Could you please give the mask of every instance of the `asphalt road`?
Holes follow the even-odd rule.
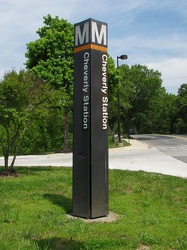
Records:
[[[149,134],[144,134],[140,135],[133,135],[134,138],[143,142],[144,142],[154,148],[158,149],[159,151],[171,156],[174,158],[179,160],[185,163],[187,163],[187,135],[167,135]]]

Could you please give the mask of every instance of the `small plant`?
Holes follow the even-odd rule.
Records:
[[[116,136],[112,133],[110,133],[108,137],[108,147],[110,148],[114,148],[118,147],[117,141],[118,143],[117,137],[114,137]],[[130,142],[129,144],[126,140],[122,139],[123,146],[130,146]]]

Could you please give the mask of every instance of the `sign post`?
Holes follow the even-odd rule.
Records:
[[[73,163],[73,215],[76,216],[86,218],[94,218],[107,216],[109,212],[108,207],[108,77],[107,73],[108,43],[107,24],[93,19],[89,19],[74,25],[75,34],[74,61],[75,66],[74,71],[74,128]]]

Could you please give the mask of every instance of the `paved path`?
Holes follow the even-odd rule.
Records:
[[[168,155],[172,156],[172,157],[184,162],[185,163],[187,163],[187,135],[172,135],[152,134],[141,134],[139,135],[133,135],[133,138],[145,143],[146,143],[152,147],[157,149],[162,152]]]
[[[159,173],[169,175],[177,176],[187,178],[187,164],[168,155],[137,140],[130,140],[131,146],[111,149],[109,149],[109,168],[112,169],[130,170],[135,171],[141,170],[143,171]],[[56,154],[40,155],[18,156],[16,159],[15,166],[53,166],[62,167],[60,166],[68,167],[72,167],[72,153],[66,153],[68,154],[61,153]],[[0,164],[1,166],[5,163],[3,157],[0,157]]]
[[[134,171],[142,170],[142,171],[158,173],[169,175],[182,177],[187,178],[187,164],[168,155],[162,152],[155,148],[153,148],[143,143],[136,140],[131,140],[132,146],[128,147],[129,148],[111,149],[109,151],[109,160],[110,168],[113,169],[131,170]]]

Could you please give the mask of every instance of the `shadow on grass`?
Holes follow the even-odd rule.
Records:
[[[46,250],[50,249],[55,250],[60,250],[64,249],[69,250],[86,249],[83,243],[70,239],[68,240],[69,239],[52,238],[46,238],[48,239],[37,240],[36,243],[41,250],[45,249]]]
[[[58,237],[44,239],[35,241],[40,250],[45,250],[76,250],[80,249],[84,250],[89,249],[146,249],[150,249],[149,246],[140,244],[140,248],[137,248],[138,243],[137,242],[133,243],[129,242],[131,241],[127,239],[115,239],[117,238],[111,239],[103,239],[97,236],[97,238],[92,239],[94,240],[89,240],[77,241],[71,238],[56,238]]]
[[[61,207],[65,210],[66,213],[68,213],[72,212],[72,200],[62,195],[56,194],[46,194],[42,195],[45,196],[43,197],[51,201],[52,203]]]
[[[22,172],[24,175],[24,173],[28,173],[37,172],[35,173],[40,172],[44,172],[53,171],[54,169],[58,169],[58,167],[46,166],[37,166],[27,167],[23,167],[15,166],[14,168],[18,171]]]

